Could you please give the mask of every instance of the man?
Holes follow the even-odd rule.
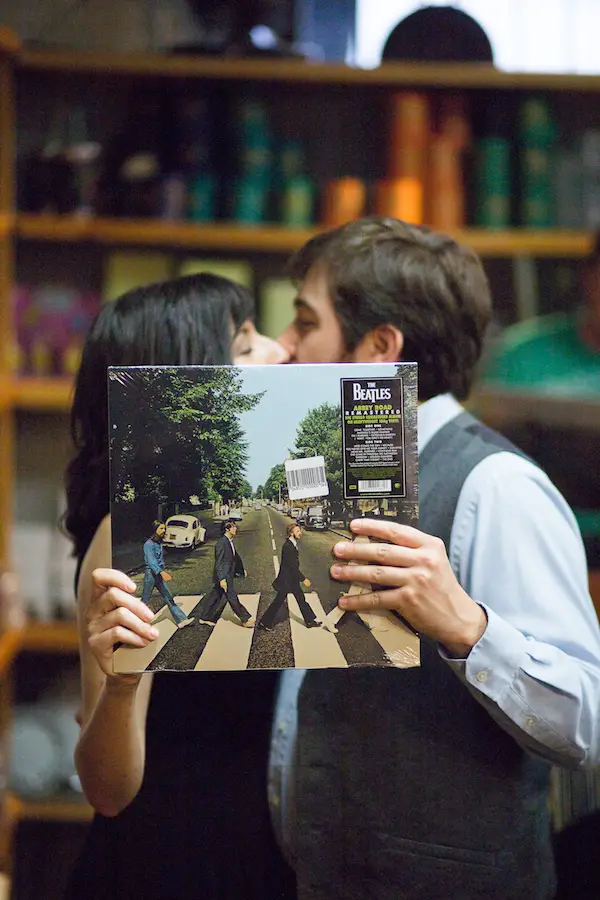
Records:
[[[184,612],[177,606],[166,583],[172,580],[172,576],[165,570],[163,542],[167,526],[162,522],[156,520],[153,524],[153,535],[143,544],[144,562],[144,579],[142,597],[142,601],[148,604],[155,586],[167,604],[169,614],[177,628],[181,629],[194,622],[194,618],[186,616]],[[158,612],[152,621],[152,625],[163,618],[163,612]]]
[[[274,600],[267,609],[257,627],[267,631],[272,631],[275,625],[277,616],[289,593],[293,594],[297,602],[307,628],[317,627],[321,624],[307,602],[302,591],[301,582],[308,589],[311,585],[310,580],[304,576],[300,570],[298,543],[303,533],[301,527],[296,523],[290,523],[286,529],[286,539],[282,546],[280,568],[273,585],[277,593]]]
[[[353,534],[381,542],[337,543],[331,576],[346,583],[372,585],[372,590],[339,599],[341,609],[396,609],[421,636],[421,668],[284,673],[275,717],[269,786],[274,822],[297,872],[299,900],[448,900],[549,900],[555,891],[547,800],[548,761],[572,767],[590,766],[600,761],[600,628],[588,593],[585,556],[576,523],[565,501],[543,472],[508,443],[464,413],[458,401],[467,399],[491,312],[489,288],[478,256],[450,239],[392,219],[366,219],[310,240],[291,262],[292,275],[299,284],[295,321],[280,338],[293,362],[419,362],[420,530],[381,520],[355,520]]]
[[[237,525],[234,520],[228,519],[223,524],[223,534],[215,544],[215,559],[213,573],[213,588],[201,603],[201,614],[198,622],[214,626],[228,603],[241,621],[242,627],[253,627],[255,622],[250,613],[239,600],[234,583],[234,577],[247,575],[242,560],[235,547],[233,540],[237,533]]]

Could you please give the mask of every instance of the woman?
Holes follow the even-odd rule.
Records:
[[[208,275],[197,275],[138,289],[103,307],[88,335],[77,380],[72,413],[72,433],[77,452],[67,472],[67,527],[80,563],[77,592],[82,682],[81,732],[75,759],[86,796],[97,812],[66,896],[71,900],[113,897],[150,900],[177,900],[200,897],[206,900],[277,900],[294,896],[293,876],[280,855],[271,831],[265,785],[272,703],[277,682],[275,672],[112,675],[112,652],[116,640],[135,646],[146,644],[154,635],[149,608],[133,596],[126,605],[106,603],[91,572],[111,565],[106,368],[110,365],[161,365],[227,364],[238,329],[253,313],[250,293],[226,279]]]

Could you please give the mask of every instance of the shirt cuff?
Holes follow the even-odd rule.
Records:
[[[484,604],[480,604],[486,613],[488,621],[486,629],[465,660],[452,658],[440,647],[439,652],[441,656],[459,677],[497,703],[512,683],[521,666],[526,653],[527,640],[525,636]]]

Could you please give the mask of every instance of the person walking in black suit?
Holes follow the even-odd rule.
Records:
[[[240,601],[234,583],[234,578],[238,576],[245,577],[246,573],[242,560],[235,547],[233,540],[237,533],[237,525],[234,520],[228,519],[223,524],[224,532],[215,545],[215,560],[213,572],[213,589],[206,595],[201,603],[199,621],[204,624],[215,625],[222,614],[227,603],[229,603],[234,612],[240,619],[243,627],[253,627],[255,622],[250,613]]]
[[[282,547],[280,569],[273,585],[277,592],[275,598],[263,615],[258,627],[268,631],[273,629],[279,611],[287,599],[288,593],[292,593],[296,599],[307,628],[315,627],[321,624],[316,618],[305,598],[301,588],[301,581],[308,589],[312,583],[300,572],[298,542],[302,536],[302,528],[296,523],[292,523],[287,526],[287,538]]]

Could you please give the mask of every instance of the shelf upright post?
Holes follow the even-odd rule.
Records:
[[[13,344],[11,306],[13,271],[13,252],[15,124],[14,101],[13,58],[19,47],[17,38],[7,29],[0,27],[0,564],[6,564],[9,556],[12,509],[14,460],[13,455],[13,417],[11,383],[11,348]]]

